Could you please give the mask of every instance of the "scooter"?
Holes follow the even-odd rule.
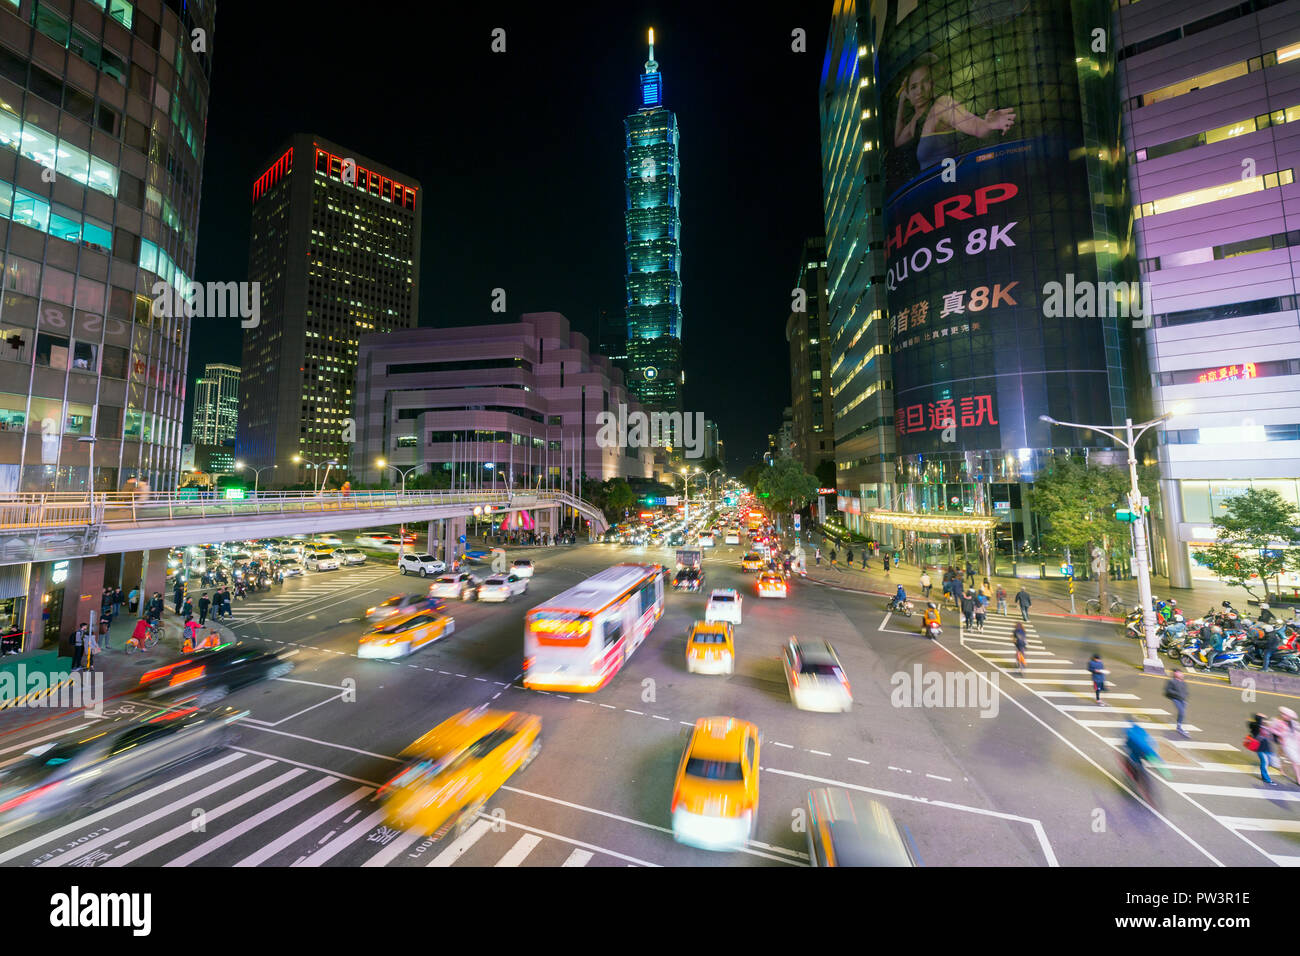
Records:
[[[1197,639],[1195,642],[1183,648],[1180,654],[1180,660],[1186,666],[1198,670],[1244,668],[1245,649],[1235,642],[1230,644],[1225,641],[1224,649],[1216,652],[1212,646]]]
[[[896,596],[890,599],[887,607],[887,611],[894,612],[910,617],[913,613],[914,607],[912,602],[906,600],[899,602]]]
[[[932,640],[937,640],[942,633],[942,629],[937,623],[931,622],[927,622],[923,627],[922,635]]]

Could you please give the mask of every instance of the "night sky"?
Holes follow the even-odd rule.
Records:
[[[196,273],[197,281],[246,281],[251,185],[282,140],[294,130],[316,133],[419,179],[423,206],[420,326],[440,326],[515,321],[522,312],[559,311],[595,344],[599,310],[624,314],[622,118],[638,106],[638,75],[644,70],[647,28],[654,27],[666,107],[676,112],[680,133],[686,410],[717,420],[733,474],[759,457],[790,399],[785,325],[803,239],[823,233],[817,90],[832,5],[788,4],[787,9],[698,3],[607,4],[586,13],[578,5],[477,4],[460,13],[438,3],[412,19],[414,7],[225,3],[218,6]],[[241,362],[238,320],[194,320],[185,431],[188,439],[195,380],[206,361]],[[507,314],[490,312],[491,289],[507,290]],[[506,29],[506,53],[489,51],[494,27]],[[807,53],[791,52],[791,30],[807,31]]]

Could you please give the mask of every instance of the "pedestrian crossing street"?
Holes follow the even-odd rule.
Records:
[[[1171,703],[1162,696],[1163,684],[1157,680],[1148,682],[1156,703],[1132,693],[1103,690],[1104,707],[1096,704],[1086,656],[1080,651],[1054,652],[1041,637],[1032,620],[1025,624],[1027,643],[1025,676],[1018,677],[1013,633],[1019,617],[1014,611],[1006,617],[990,613],[982,631],[961,629],[961,644],[1082,727],[1089,728],[1118,752],[1124,747],[1123,736],[1131,715],[1150,733],[1169,772],[1168,786],[1235,832],[1270,861],[1281,866],[1300,866],[1300,821],[1297,817],[1300,788],[1295,781],[1297,770],[1287,763],[1269,773],[1282,786],[1268,787],[1261,782],[1257,757],[1236,742],[1208,740],[1206,730],[1186,720],[1182,726],[1190,740],[1176,734],[1176,715]],[[1107,687],[1114,687],[1114,674],[1108,676]],[[1246,715],[1243,711],[1242,733],[1244,737]]]
[[[102,809],[80,808],[67,815],[46,819],[0,839],[0,865],[7,866],[250,866],[543,866],[556,867],[656,865],[643,860],[521,823],[493,811],[503,794],[498,794],[462,837],[450,834],[435,842],[420,834],[385,828],[374,782],[333,774],[235,746],[176,768]],[[47,730],[17,744],[5,737],[0,761],[47,739],[86,730],[80,723],[52,736]]]
[[[244,624],[292,619],[292,611],[329,607],[333,596],[340,601],[364,592],[366,586],[395,573],[391,567],[362,567],[334,571],[306,572],[301,578],[291,579],[267,592],[248,593],[243,599],[231,599],[232,618],[221,619],[223,623]]]

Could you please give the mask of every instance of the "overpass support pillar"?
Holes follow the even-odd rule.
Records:
[[[166,591],[168,549],[153,549],[143,553],[140,580],[141,599],[142,605],[152,598],[155,592],[162,594],[165,604],[169,597]]]
[[[466,534],[467,520],[464,516],[443,519],[443,542],[445,555],[444,559],[449,565],[454,557],[462,553],[469,546],[460,544],[460,537]]]

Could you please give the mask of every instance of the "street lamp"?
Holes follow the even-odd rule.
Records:
[[[411,468],[403,470],[381,458],[376,461],[377,466],[381,468],[391,468],[399,473],[401,481],[401,494],[404,498],[404,488],[407,475],[423,467],[425,463],[419,463]],[[404,549],[404,540],[405,532],[404,523],[399,523],[399,544],[398,559],[399,565]],[[425,543],[432,545],[431,541]]]
[[[1135,426],[1129,417],[1123,427],[1125,437],[1120,437],[1117,426],[1107,427],[1061,422],[1046,415],[1039,415],[1040,420],[1052,425],[1100,432],[1127,449],[1130,480],[1129,511],[1140,516],[1143,509],[1137,474],[1136,443],[1147,430],[1163,423],[1182,410],[1181,403],[1163,415]],[[1137,573],[1145,639],[1144,672],[1164,674],[1165,668],[1158,655],[1159,642],[1152,603],[1149,562],[1145,532],[1134,525],[1134,562]]]
[[[264,466],[261,468],[252,468],[242,461],[236,461],[235,466],[236,470],[253,470],[255,474],[255,484],[254,495],[256,496],[259,486],[261,470],[276,469],[279,465]]]
[[[313,469],[313,489],[314,493],[318,493],[323,490],[324,484],[328,477],[329,466],[331,466],[338,463],[336,459],[330,459],[324,462],[316,463],[307,460],[299,455],[295,454],[291,460],[296,463],[308,466]],[[325,465],[327,470],[320,484],[319,488],[317,488],[315,477],[315,472],[321,465]]]

